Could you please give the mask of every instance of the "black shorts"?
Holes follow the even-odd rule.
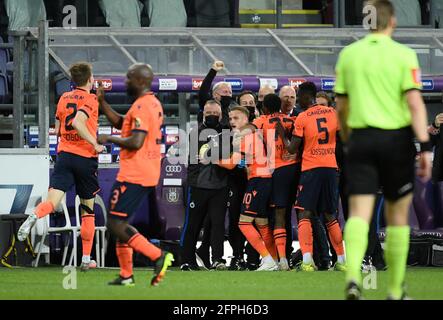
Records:
[[[372,128],[368,129],[354,129],[350,138],[347,161],[348,167],[347,181],[350,195],[355,195],[376,194],[381,186],[386,199],[394,201],[412,192],[414,187],[415,171],[415,162],[416,150],[413,140],[414,135],[411,128],[407,127],[399,130],[384,130]]]
[[[338,207],[338,187],[339,177],[338,170],[334,168],[316,168],[314,169],[302,172],[298,189],[297,198],[295,206],[296,208],[321,214],[325,213],[329,214],[336,215]]]
[[[76,188],[76,194],[82,199],[92,199],[100,190],[98,182],[98,162],[97,158],[87,158],[75,154],[64,152],[59,152],[50,181],[50,188],[56,189],[65,192],[69,191],[74,184]]]
[[[242,204],[241,214],[252,217],[257,218],[267,218],[268,214],[269,202],[271,193],[272,179],[270,178],[254,178],[249,180],[246,189]]]
[[[300,164],[294,164],[285,166],[275,169],[272,175],[272,187],[271,206],[279,208],[284,208],[293,205],[297,191],[297,187],[299,179],[300,171]]]
[[[109,217],[118,219],[127,220],[137,209],[144,198],[149,196],[150,192],[154,191],[155,187],[146,187],[136,184],[131,184],[133,183],[115,181],[111,191],[109,202]]]

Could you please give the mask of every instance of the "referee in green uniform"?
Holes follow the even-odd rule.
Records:
[[[382,186],[385,198],[385,209],[387,222],[385,255],[388,266],[388,299],[406,299],[404,281],[409,244],[410,229],[408,225],[408,213],[414,186],[416,149],[413,142],[414,134],[421,146],[417,175],[424,179],[429,179],[431,174],[431,147],[427,130],[427,113],[420,91],[422,87],[418,59],[414,51],[394,41],[391,37],[396,25],[393,4],[387,0],[369,1],[376,11],[376,28],[364,38],[345,48],[340,54],[336,69],[337,76],[335,90],[338,97],[337,103],[340,116],[342,137],[348,144],[348,169],[350,217],[347,222],[344,233],[347,257],[346,290],[346,298],[352,300],[361,298],[361,265],[367,246],[369,224],[373,210],[377,190]]]

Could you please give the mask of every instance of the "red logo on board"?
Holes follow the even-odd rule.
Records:
[[[192,79],[192,90],[199,90],[203,81],[203,79]]]
[[[296,89],[303,83],[307,81],[306,79],[302,78],[290,78],[289,80],[288,78],[289,85],[295,88]]]

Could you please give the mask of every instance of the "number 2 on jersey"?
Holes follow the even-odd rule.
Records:
[[[73,109],[72,113],[67,116],[65,120],[65,130],[68,131],[74,130],[74,128],[72,125],[73,120],[75,117],[77,113],[77,104],[73,103],[69,103],[65,106],[68,110],[72,108]]]
[[[277,122],[281,124],[282,123],[280,118],[279,117],[275,117],[270,119],[269,118],[269,123],[277,123]],[[294,122],[292,119],[284,118],[283,119],[283,123],[291,123],[292,127]],[[276,142],[279,138],[279,136],[277,130],[275,130],[275,140]],[[292,132],[292,128],[288,131],[291,132]],[[285,131],[287,131],[286,129]]]

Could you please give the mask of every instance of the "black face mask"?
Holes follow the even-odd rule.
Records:
[[[247,107],[247,108],[249,112],[249,122],[254,122],[252,121],[256,118],[255,111],[255,107]]]
[[[221,96],[221,100],[220,101],[222,108],[229,108],[229,107],[231,103],[232,98],[229,96]]]
[[[205,126],[209,128],[214,129],[219,125],[219,117],[214,115],[210,115],[205,117],[204,122]]]

